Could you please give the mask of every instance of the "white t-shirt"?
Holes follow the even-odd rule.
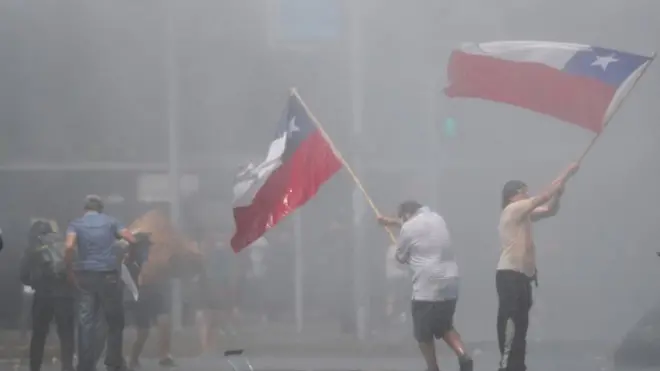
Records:
[[[411,299],[419,301],[440,301],[456,299],[458,295],[459,277],[458,269],[448,230],[444,219],[438,214],[423,206],[418,212],[402,225],[397,244],[396,258],[400,262],[408,264],[412,272],[413,294]]]

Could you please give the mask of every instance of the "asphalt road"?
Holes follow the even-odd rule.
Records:
[[[391,358],[377,357],[369,358],[351,357],[347,358],[326,356],[305,358],[269,357],[252,357],[251,362],[255,370],[276,371],[351,371],[355,370],[370,371],[424,371],[424,366],[421,360],[417,358]],[[541,347],[530,352],[528,359],[528,369],[537,371],[615,371],[609,359],[604,355],[592,350],[581,352],[577,349],[570,351],[555,349],[549,349],[545,350]],[[171,371],[217,371],[232,370],[226,359],[220,356],[206,356],[202,357],[178,360],[179,366]],[[492,371],[497,369],[498,356],[494,351],[482,352],[476,350],[475,355],[475,371]],[[28,370],[27,365],[8,360],[0,363],[0,371],[18,371]],[[440,360],[441,369],[447,371],[458,370],[458,366],[454,357],[444,355]],[[141,371],[163,371],[154,360],[144,360]],[[48,364],[41,370],[46,371],[60,371],[59,364]],[[100,366],[97,371],[104,371],[104,367]],[[238,370],[248,370],[246,367]]]

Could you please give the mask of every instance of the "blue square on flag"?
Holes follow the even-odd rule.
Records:
[[[533,41],[498,41],[478,44],[467,44],[452,53],[448,68],[449,86],[444,90],[449,97],[465,97],[478,98],[515,105],[571,123],[596,133],[601,132],[623,100],[634,86],[654,57],[600,47],[581,44]]]

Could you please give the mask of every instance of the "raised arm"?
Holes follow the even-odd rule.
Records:
[[[560,206],[560,200],[564,190],[563,186],[550,200],[549,202],[534,209],[531,215],[532,221],[537,221],[545,219],[551,217],[555,216],[559,210]]]
[[[579,168],[579,163],[574,163],[569,166],[544,192],[530,199],[525,210],[523,210],[523,215],[526,216],[534,212],[538,209],[540,215],[557,211],[559,198],[564,187],[569,178],[576,173]],[[554,205],[545,205],[553,201]]]
[[[398,218],[394,218],[382,216],[379,215],[377,218],[379,224],[386,227],[400,228],[402,224],[401,220]]]

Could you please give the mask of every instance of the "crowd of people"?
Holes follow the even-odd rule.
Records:
[[[175,278],[192,285],[195,295],[195,308],[200,314],[200,342],[204,350],[214,350],[219,323],[224,321],[225,315],[235,310],[235,272],[241,269],[236,263],[234,252],[218,238],[200,241],[184,241],[193,248],[176,247],[168,252],[147,232],[126,228],[116,219],[104,213],[103,201],[98,196],[87,196],[83,216],[72,221],[63,235],[53,223],[43,220],[35,220],[30,227],[27,246],[20,263],[20,279],[24,286],[25,298],[31,298],[30,370],[39,371],[44,361],[44,349],[51,322],[55,322],[60,343],[60,360],[63,371],[73,371],[77,355],[77,371],[94,370],[102,356],[108,370],[140,369],[140,357],[152,327],[157,328],[157,339],[160,365],[165,367],[177,365],[171,355],[172,295],[172,283]],[[123,353],[124,329],[128,321],[134,325],[137,335],[127,358]],[[173,244],[182,244],[173,237],[168,236]]]
[[[234,335],[237,331],[235,321],[247,315],[256,315],[261,322],[290,322],[293,311],[293,237],[285,227],[256,242],[243,254],[236,254],[229,245],[229,235],[214,228],[193,228],[190,239],[176,233],[159,233],[159,229],[170,229],[169,218],[157,211],[149,212],[127,227],[104,212],[104,203],[98,196],[88,196],[85,201],[83,216],[73,220],[63,234],[54,221],[33,219],[20,264],[20,279],[24,287],[24,317],[21,321],[24,335],[30,334],[30,370],[38,371],[43,363],[46,341],[51,325],[55,323],[60,343],[60,360],[63,371],[72,371],[77,360],[77,371],[93,370],[102,359],[109,370],[140,369],[140,357],[153,328],[160,366],[166,367],[177,366],[171,354],[172,342],[173,283],[175,279],[182,283],[182,297],[186,318],[193,318],[198,331],[201,352],[211,353],[219,348],[219,334]],[[349,302],[345,305],[329,305],[328,314],[338,319],[347,333],[355,330],[352,309]],[[128,354],[123,354],[124,328],[129,324],[135,328],[137,334]],[[134,296],[126,277],[121,274],[126,272],[137,289],[138,296]],[[349,282],[342,289],[346,297],[352,296]],[[334,295],[336,290],[326,287],[325,295]]]
[[[55,322],[60,343],[62,371],[72,371],[77,357],[76,371],[93,371],[103,355],[107,370],[135,370],[140,368],[140,357],[152,327],[157,329],[159,364],[164,367],[177,365],[171,356],[172,328],[172,281],[184,282],[187,293],[192,293],[202,352],[212,352],[217,349],[219,331],[232,331],[231,322],[238,315],[246,280],[252,282],[252,306],[263,322],[281,319],[287,314],[285,288],[291,288],[291,238],[285,228],[254,243],[245,254],[235,254],[229,246],[227,238],[217,232],[202,232],[198,241],[167,237],[171,243],[188,246],[163,255],[162,239],[156,240],[149,231],[125,227],[116,219],[104,213],[103,201],[98,196],[87,196],[83,215],[71,222],[63,236],[51,223],[39,219],[33,222],[20,266],[20,279],[33,297],[31,316],[30,371],[39,371],[43,362],[45,345],[51,322]],[[461,371],[471,371],[473,361],[452,322],[459,293],[459,275],[451,240],[445,221],[439,214],[412,200],[401,204],[396,218],[378,217],[380,225],[401,229],[396,244],[383,251],[387,292],[384,309],[387,318],[394,319],[411,315],[414,334],[429,371],[438,371],[434,339],[443,339],[458,356]],[[496,275],[498,297],[497,332],[501,355],[500,371],[525,371],[526,338],[532,299],[532,284],[537,278],[532,222],[555,215],[567,180],[577,171],[577,165],[572,165],[541,196],[528,196],[526,183],[519,181],[507,182],[502,191],[502,210],[499,228],[502,249]],[[347,271],[333,276],[341,281],[324,279],[327,287],[316,285],[315,290],[332,300],[324,302],[329,316],[337,319],[343,332],[355,332],[356,325],[351,297],[351,274]],[[336,267],[350,267],[349,242],[341,240],[341,225],[334,223],[331,231],[340,247],[331,251],[348,260]],[[138,331],[127,358],[123,354],[124,333],[128,317]],[[411,307],[404,305],[406,297],[412,298]]]

